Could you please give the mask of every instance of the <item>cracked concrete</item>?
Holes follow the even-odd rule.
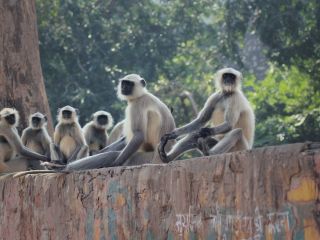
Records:
[[[14,179],[9,176],[0,180],[0,239],[20,239],[175,239],[320,239],[319,230],[320,209],[319,200],[320,153],[315,144],[292,144],[280,146],[256,149],[249,151],[178,161],[167,164],[151,164],[110,168],[76,172],[68,174],[46,174],[28,175]]]

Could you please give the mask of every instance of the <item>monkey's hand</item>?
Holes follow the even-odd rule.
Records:
[[[41,165],[50,170],[62,170],[67,166],[64,164],[60,164],[57,162],[42,162]]]
[[[172,140],[177,138],[178,136],[176,132],[174,130],[173,132],[164,134],[161,138],[161,142],[167,142],[168,140]]]
[[[199,134],[199,137],[205,138],[211,136],[215,134],[214,128],[201,128],[198,134]]]
[[[209,156],[209,148],[207,144],[206,145],[206,141],[205,139],[200,137],[200,138],[197,139],[198,149],[202,152],[204,156]]]

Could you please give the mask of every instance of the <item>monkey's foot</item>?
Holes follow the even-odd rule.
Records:
[[[198,146],[197,147],[202,153],[205,156],[209,156],[209,149],[206,143],[206,140],[205,139],[200,137],[197,141]]]
[[[209,152],[211,148],[213,148],[218,142],[218,140],[212,137],[204,138],[201,137],[197,139],[197,148],[201,151],[204,156],[209,156],[210,154]]]
[[[50,170],[61,170],[65,169],[66,165],[65,164],[61,164],[52,162],[44,162],[40,164]]]

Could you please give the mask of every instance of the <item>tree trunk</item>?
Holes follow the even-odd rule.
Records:
[[[52,131],[52,124],[50,111],[44,84],[40,62],[39,48],[36,17],[35,0],[1,0],[0,3],[0,108],[7,107],[14,107],[20,112],[20,128],[26,128],[28,121],[28,115],[38,111],[46,114],[49,120],[48,125],[50,131]]]
[[[291,239],[320,240],[320,144],[292,144],[275,147],[270,147],[187,160],[174,161],[169,164],[148,164],[132,167],[119,167],[75,172],[68,174],[43,174],[29,175],[14,179],[9,176],[0,177],[0,238],[15,240],[49,239],[53,240],[64,239],[76,240],[81,239],[176,239],[254,240],[259,239],[274,240]]]

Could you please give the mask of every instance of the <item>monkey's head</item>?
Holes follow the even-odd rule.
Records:
[[[232,68],[223,68],[216,73],[216,87],[224,92],[231,93],[240,89],[241,86],[242,76],[241,72],[238,71]]]
[[[147,91],[145,87],[146,87],[146,82],[142,77],[137,74],[130,74],[119,80],[118,89],[118,97],[122,100],[132,100],[136,98],[138,98],[145,94]]]
[[[18,125],[19,121],[19,114],[17,110],[13,108],[5,108],[0,111],[0,117],[1,123],[6,125],[10,127],[16,127]]]
[[[93,114],[92,113],[92,118],[94,125],[96,128],[105,129],[110,129],[113,125],[113,119],[110,113],[105,111],[98,111]]]
[[[72,123],[78,121],[79,110],[68,105],[62,108],[58,109],[58,114],[57,116],[58,122],[63,123]]]
[[[38,113],[35,113],[31,115],[30,114],[29,121],[29,126],[33,129],[39,129],[45,126],[46,126],[47,122],[47,117],[41,113],[40,112],[36,112]]]

